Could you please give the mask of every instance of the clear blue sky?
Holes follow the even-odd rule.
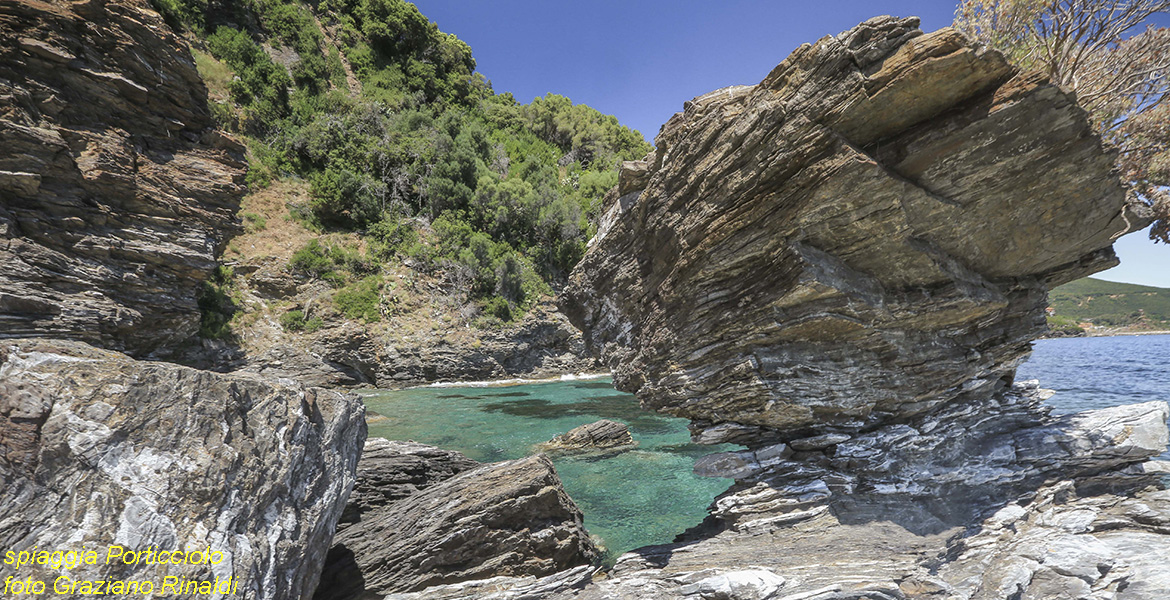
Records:
[[[651,140],[665,121],[689,99],[715,89],[736,84],[755,84],[800,44],[839,33],[874,15],[921,16],[923,30],[930,31],[951,24],[955,4],[944,0],[820,0],[816,1],[752,0],[697,1],[599,0],[568,2],[556,0],[417,0],[414,4],[444,31],[455,34],[471,46],[480,72],[490,79],[496,92],[511,92],[522,103],[552,91],[616,116],[624,124],[638,130]],[[1149,242],[1144,233],[1127,235],[1116,246],[1124,265],[1096,276],[1106,279],[1170,288],[1170,247]]]

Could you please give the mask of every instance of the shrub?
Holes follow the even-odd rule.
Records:
[[[221,265],[216,267],[210,279],[201,283],[200,289],[197,295],[197,302],[201,315],[198,334],[202,337],[210,339],[227,339],[233,336],[230,325],[232,317],[238,310],[235,299],[234,272],[231,267]]]
[[[334,303],[341,312],[349,318],[355,320],[362,320],[368,323],[372,323],[381,320],[381,298],[382,278],[376,275],[367,277],[355,283],[338,290],[333,297]]]
[[[244,221],[245,229],[246,233],[252,233],[265,230],[267,222],[265,217],[257,213],[251,212],[245,212],[240,215]]]
[[[280,318],[280,322],[284,331],[295,332],[302,332],[311,333],[319,329],[324,325],[323,320],[319,317],[314,317],[306,319],[304,313],[300,310],[293,310],[283,314]]]
[[[327,249],[322,247],[318,239],[314,238],[301,248],[296,251],[290,259],[289,265],[293,270],[303,274],[319,278],[333,270],[333,261],[329,258]]]

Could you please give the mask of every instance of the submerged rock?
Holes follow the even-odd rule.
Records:
[[[144,0],[109,0],[86,2],[16,0],[0,3],[0,248],[0,337],[69,337],[140,356],[169,349],[195,334],[201,320],[196,300],[201,283],[211,276],[221,249],[238,225],[234,216],[245,188],[243,146],[217,130],[207,107],[207,92],[187,48]]]
[[[800,47],[756,86],[727,88],[696,98],[664,125],[646,161],[624,167],[618,191],[611,193],[600,229],[562,296],[562,308],[612,370],[616,387],[636,394],[645,407],[694,420],[704,442],[729,441],[700,433],[724,423],[762,427],[784,439],[827,432],[846,434],[909,417],[958,398],[986,399],[1002,389],[1044,328],[1045,292],[1054,286],[1115,265],[1112,240],[1144,222],[1128,212],[1111,151],[1105,149],[1076,100],[1037,73],[1019,72],[997,52],[975,46],[952,28],[923,35],[916,20],[880,17],[842,34]]]
[[[540,577],[593,562],[598,554],[582,524],[582,514],[564,490],[552,464],[543,456],[483,465],[471,464],[463,455],[420,444],[371,440],[358,471],[363,479],[347,512],[349,522],[339,527],[314,599],[335,600],[376,597],[476,579]]]
[[[312,596],[336,524],[350,491],[366,429],[363,404],[357,396],[237,375],[227,376],[164,363],[134,361],[124,355],[71,341],[13,340],[0,343],[0,485],[6,493],[0,505],[0,547],[9,550],[95,550],[101,558],[96,565],[81,565],[64,573],[73,580],[152,580],[158,593],[166,575],[201,581],[233,580],[238,597],[265,599],[303,599]],[[221,552],[223,560],[214,566],[158,564],[157,551],[203,551]],[[0,564],[0,576],[53,582],[62,573],[42,564],[22,567]],[[136,553],[154,550],[152,562],[106,564],[105,557],[112,544]]]
[[[633,448],[637,444],[633,439],[627,425],[606,419],[577,427],[564,434],[558,435],[548,442],[538,445],[542,451],[557,452],[576,452],[609,451]]]

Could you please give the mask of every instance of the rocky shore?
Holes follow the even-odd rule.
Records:
[[[1048,289],[1116,264],[1111,240],[1148,219],[1127,202],[1113,160],[1071,95],[949,29],[924,34],[915,19],[881,17],[799,49],[756,85],[725,88],[692,100],[662,128],[651,156],[624,166],[597,233],[556,308],[547,303],[523,322],[477,339],[414,338],[343,324],[291,340],[276,322],[259,321],[244,349],[217,342],[189,344],[200,322],[195,300],[237,224],[245,165],[240,143],[213,127],[201,81],[184,43],[143,0],[21,1],[0,4],[0,255],[8,266],[0,280],[0,551],[128,549],[146,560],[83,563],[69,569],[72,580],[232,582],[247,599],[397,599],[1018,600],[1063,599],[1162,600],[1170,595],[1170,462],[1153,459],[1167,447],[1169,407],[1162,400],[1054,418],[1038,382],[1015,382],[1015,371],[1043,330]],[[736,480],[698,524],[671,544],[634,550],[607,570],[548,457],[481,465],[456,452],[404,441],[366,440],[365,409],[357,395],[328,388],[593,371],[591,351],[646,408],[690,419],[695,442],[744,446],[697,460],[696,473]],[[308,306],[317,284],[274,266],[241,272],[244,302],[275,294]],[[559,448],[613,451],[634,442],[622,425],[602,420],[551,441]],[[0,576],[53,581],[61,565],[0,563]],[[169,563],[154,558],[202,551],[209,560]]]

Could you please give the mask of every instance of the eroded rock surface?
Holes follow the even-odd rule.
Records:
[[[167,575],[199,580],[235,578],[238,597],[273,599],[311,598],[333,533],[350,491],[366,429],[363,404],[357,396],[246,376],[227,376],[164,363],[135,361],[124,355],[77,342],[42,340],[0,341],[0,486],[6,494],[0,506],[0,546],[8,550],[96,550],[104,560],[93,566],[80,566],[66,573],[74,580],[154,580],[158,586]],[[212,550],[224,553],[225,560],[216,566],[104,565],[105,549],[113,543],[132,550]],[[42,567],[0,565],[0,580],[9,575],[51,582],[62,573]]]
[[[581,452],[601,451],[633,448],[636,444],[627,426],[621,423],[605,419],[577,427],[546,442],[539,445],[540,450],[570,453]]]
[[[617,388],[635,393],[647,408],[693,419],[700,430],[731,422],[741,441],[751,444],[750,427],[761,427],[789,438],[806,433],[849,433],[918,414],[955,399],[986,399],[1003,389],[1045,325],[1046,289],[1116,264],[1111,242],[1142,222],[1126,210],[1111,151],[1104,149],[1075,100],[1038,74],[1018,72],[996,51],[977,48],[952,28],[923,35],[916,19],[880,18],[798,49],[757,85],[722,89],[692,100],[664,126],[645,162],[625,166],[598,233],[562,297],[562,308],[612,370]],[[701,439],[710,442],[734,440],[715,431]]]
[[[223,242],[234,232],[245,167],[242,145],[216,130],[206,104],[207,93],[187,48],[144,0],[47,1],[15,0],[0,5],[0,208],[0,337],[43,336],[79,339],[139,356],[173,346],[196,332],[200,318],[196,300],[199,284],[210,276]]]
[[[529,581],[573,567],[589,565],[598,554],[582,524],[582,514],[564,490],[550,460],[540,455],[507,462],[479,465],[459,454],[420,444],[371,439],[359,470],[362,481],[333,543],[315,600],[335,600],[379,597],[395,592],[409,592],[432,586],[499,577]]]

